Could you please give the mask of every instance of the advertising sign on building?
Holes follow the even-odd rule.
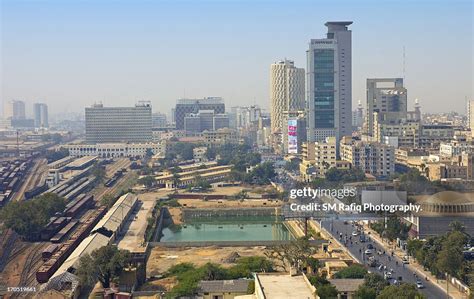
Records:
[[[298,152],[297,139],[297,120],[288,120],[288,153],[295,154],[299,153]]]

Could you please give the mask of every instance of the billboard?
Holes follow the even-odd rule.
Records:
[[[297,121],[296,119],[290,120],[292,119],[288,120],[288,153],[295,154],[299,153],[298,152],[297,137]]]

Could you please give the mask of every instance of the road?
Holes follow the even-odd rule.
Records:
[[[357,243],[355,241],[359,241],[359,236],[355,237],[353,235],[352,239],[353,243],[347,242],[346,248],[355,256],[365,263],[367,266],[368,258],[364,253],[369,243],[373,245],[375,249],[374,253],[376,260],[387,267],[387,269],[394,269],[393,277],[396,279],[401,276],[402,278],[402,282],[415,283],[417,279],[414,274],[415,272],[407,265],[403,265],[401,260],[397,257],[389,257],[389,250],[382,247],[377,243],[373,242]],[[344,222],[339,220],[326,220],[322,222],[322,226],[335,238],[339,239],[338,233],[343,233],[343,239],[341,243],[344,243],[345,235],[349,238],[355,229],[351,224],[344,224]],[[419,290],[429,298],[433,298],[438,299],[447,297],[446,293],[433,283],[425,280],[425,277],[420,277],[425,287],[425,288]],[[383,275],[385,270],[379,270],[378,267],[369,267],[370,271],[376,273]],[[386,255],[379,255],[375,253],[379,250],[386,251]],[[393,279],[391,279],[389,283],[393,283]]]

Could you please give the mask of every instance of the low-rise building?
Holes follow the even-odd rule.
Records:
[[[355,140],[349,137],[344,137],[341,141],[340,151],[341,159],[350,162],[353,168],[358,168],[369,174],[373,175],[376,177],[388,177],[394,173],[395,159],[395,151],[393,147],[388,145],[376,142],[364,142],[359,140]]]
[[[213,131],[203,131],[202,135],[204,142],[207,147],[218,146],[226,144],[239,144],[240,140],[236,130],[228,128],[223,128]]]
[[[125,157],[134,157],[138,156],[142,157],[146,155],[149,150],[155,155],[160,154],[164,155],[166,151],[166,145],[165,141],[160,143],[111,143],[89,144],[77,144],[65,145],[68,149],[71,156],[79,157],[86,156],[98,156],[102,158]]]
[[[233,299],[237,296],[242,295],[246,295],[249,289],[249,284],[254,282],[253,280],[247,279],[236,279],[234,280],[224,280],[204,281],[200,281],[198,285],[197,293],[199,298],[206,299]]]
[[[208,160],[206,155],[207,153],[207,147],[197,147],[193,149],[193,158],[194,162],[198,163],[199,162],[205,162]]]
[[[296,298],[313,299],[319,298],[316,294],[316,289],[309,281],[304,274],[302,275],[296,275],[292,276],[284,273],[254,273],[255,285],[255,289],[254,294],[250,295],[237,296],[235,299],[279,299]]]
[[[221,166],[201,167],[189,169],[183,171],[176,174],[167,173],[156,177],[157,184],[162,185],[166,188],[170,189],[177,188],[182,188],[186,187],[195,183],[198,177],[211,183],[222,181],[227,179],[231,173],[232,165],[223,165]]]
[[[330,279],[329,282],[335,287],[338,292],[338,298],[353,299],[355,298],[355,294],[359,287],[364,283],[364,279]]]

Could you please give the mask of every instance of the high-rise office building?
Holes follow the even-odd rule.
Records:
[[[229,127],[229,116],[226,114],[215,114],[213,110],[201,110],[194,114],[192,113],[187,115],[184,119],[184,130],[188,133],[199,133],[205,131],[212,131],[217,130],[223,128]]]
[[[407,90],[403,85],[403,78],[375,78],[373,79],[367,79],[367,105],[366,126],[365,133],[370,136],[374,136],[374,123],[378,122],[380,124],[397,124],[407,120]],[[374,121],[374,112],[377,112],[378,119]]]
[[[167,118],[166,114],[157,112],[152,114],[152,124],[153,128],[165,128],[167,125]]]
[[[364,113],[361,101],[358,101],[357,109],[352,112],[352,126],[355,128],[361,128],[363,125],[364,117]]]
[[[151,103],[142,101],[136,104],[135,107],[105,107],[101,104],[97,104],[90,107],[85,108],[86,138],[86,143],[115,143],[122,142],[137,143],[150,142],[152,139],[152,112]]]
[[[22,120],[26,118],[25,115],[25,104],[23,101],[17,100],[10,100],[5,103],[4,108],[4,117],[5,119],[16,120]]]
[[[351,38],[351,30],[347,29],[352,22],[343,22],[328,22],[325,24],[328,28],[327,37],[323,39],[312,39],[309,44],[309,49],[307,50],[306,97],[307,108],[309,112],[308,119],[308,141],[323,141],[328,137],[335,137],[338,142],[342,136],[352,135],[352,103]]]
[[[225,113],[225,105],[221,97],[208,97],[201,99],[179,99],[177,102],[174,113],[175,113],[175,120],[177,130],[184,130],[184,120],[187,115],[191,114],[195,114],[199,112],[199,110],[213,110],[215,114],[220,114]]]
[[[305,105],[304,99],[305,77],[305,73],[303,68],[298,68],[294,66],[294,62],[289,60],[286,60],[271,64],[270,73],[270,95],[271,117],[271,127],[272,133],[281,133],[285,124],[283,122],[283,111],[296,111],[303,110]]]
[[[48,116],[48,107],[46,104],[42,103],[36,103],[33,105],[34,119],[34,123],[36,128],[41,128],[41,127],[45,128],[49,127]]]

